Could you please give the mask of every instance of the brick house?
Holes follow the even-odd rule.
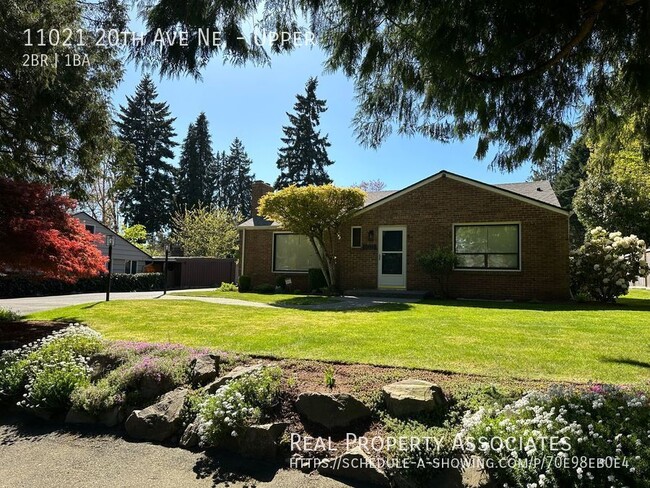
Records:
[[[364,207],[355,214],[342,230],[336,249],[339,283],[342,289],[352,291],[356,289],[435,290],[434,280],[420,269],[416,261],[417,253],[436,247],[452,248],[460,262],[449,279],[449,293],[456,297],[497,299],[536,300],[564,299],[569,297],[569,257],[568,212],[561,207],[549,183],[545,181],[494,185],[487,184],[445,171],[440,172],[401,190],[368,193]],[[285,232],[278,224],[256,215],[239,226],[242,246],[241,261],[241,274],[250,276],[253,286],[265,283],[275,284],[278,276],[290,277],[295,289],[307,290],[307,269],[320,267],[314,252],[306,237]],[[258,199],[273,188],[258,180],[253,187],[253,209],[257,208]]]

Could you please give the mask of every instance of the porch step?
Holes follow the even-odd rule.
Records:
[[[371,297],[402,298],[423,299],[428,293],[427,291],[411,290],[391,290],[369,289],[353,289],[349,290],[344,290],[344,296]]]

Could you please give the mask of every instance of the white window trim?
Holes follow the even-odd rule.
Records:
[[[362,226],[351,226],[351,231],[350,242],[351,248],[358,249],[362,248],[363,237],[362,230]],[[358,246],[354,246],[353,239],[354,229],[360,229],[360,241]]]
[[[481,272],[502,273],[502,272],[509,273],[520,273],[522,270],[522,226],[521,221],[500,221],[496,222],[472,222],[452,223],[452,249],[455,255],[455,243],[456,227],[461,226],[479,226],[502,225],[518,225],[518,268],[516,269],[475,268],[460,268],[454,267],[454,271],[461,272]]]
[[[275,238],[276,234],[302,235],[294,232],[284,231],[274,231],[272,237],[272,243],[271,266],[271,272],[274,274],[301,274],[305,275],[308,274],[308,270],[303,271],[287,270],[275,270]]]

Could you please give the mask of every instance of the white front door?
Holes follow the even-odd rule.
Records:
[[[406,289],[406,226],[379,226],[378,274],[378,288],[391,289]]]

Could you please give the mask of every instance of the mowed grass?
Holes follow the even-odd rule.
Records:
[[[410,367],[486,375],[498,378],[517,378],[625,384],[648,384],[650,373],[650,293],[646,291],[633,291],[628,298],[621,299],[617,305],[603,306],[588,304],[532,304],[454,301],[398,304],[348,311],[315,311],[222,305],[194,301],[156,300],[100,302],[33,314],[29,318],[66,320],[85,322],[108,338],[117,339],[181,343],[249,354]]]
[[[250,293],[227,292],[216,290],[204,290],[206,291],[184,292],[172,292],[173,295],[202,297],[223,298],[264,303],[281,306],[294,306],[316,305],[326,303],[340,302],[338,298],[319,295],[272,294]]]

